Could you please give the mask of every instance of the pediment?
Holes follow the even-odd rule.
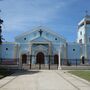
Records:
[[[55,38],[57,39],[57,37],[59,41],[62,40],[60,41],[66,42],[66,41],[62,36],[55,33],[56,32],[51,31],[48,29],[44,27],[40,27],[42,26],[32,29],[34,30],[28,31],[20,35],[15,38],[16,42],[18,41],[19,42],[25,42],[24,39],[25,38],[27,38],[27,43],[29,41],[33,41],[33,40],[37,42],[38,41],[52,41],[56,39]],[[52,39],[53,40],[51,40],[51,39]]]

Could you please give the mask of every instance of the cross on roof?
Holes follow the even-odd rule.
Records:
[[[39,32],[41,37],[43,31],[40,29]]]

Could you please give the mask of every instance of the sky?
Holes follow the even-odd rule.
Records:
[[[39,26],[43,26],[48,28],[48,31],[50,28],[50,30],[55,32],[61,35],[69,42],[75,42],[77,38],[77,33],[78,29],[77,26],[80,21],[85,15],[85,11],[87,10],[89,15],[90,13],[90,0],[0,0],[0,8],[1,10],[0,14],[0,18],[4,20],[4,22],[2,26],[3,32],[2,34],[5,39],[5,41],[14,42],[14,38],[19,35],[25,32],[30,30],[30,31],[34,28]]]

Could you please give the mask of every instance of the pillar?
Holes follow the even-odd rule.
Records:
[[[58,66],[58,70],[61,70],[61,63],[60,52],[60,48],[58,52],[59,59]]]
[[[27,54],[27,64],[30,64],[30,60],[29,51]]]
[[[32,58],[32,42],[30,42],[30,45],[29,52],[30,50],[29,55],[29,64],[31,64],[32,60],[31,62]]]
[[[20,69],[22,69],[22,56],[21,49],[20,51],[21,46],[22,45],[18,44],[18,55],[19,53],[18,58],[19,56],[18,67]]]
[[[20,52],[19,55],[19,69],[22,69],[22,57]]]

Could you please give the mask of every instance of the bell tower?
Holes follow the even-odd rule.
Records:
[[[87,12],[86,15],[78,24],[78,30],[77,43],[84,44],[90,44],[90,15],[87,15]]]

